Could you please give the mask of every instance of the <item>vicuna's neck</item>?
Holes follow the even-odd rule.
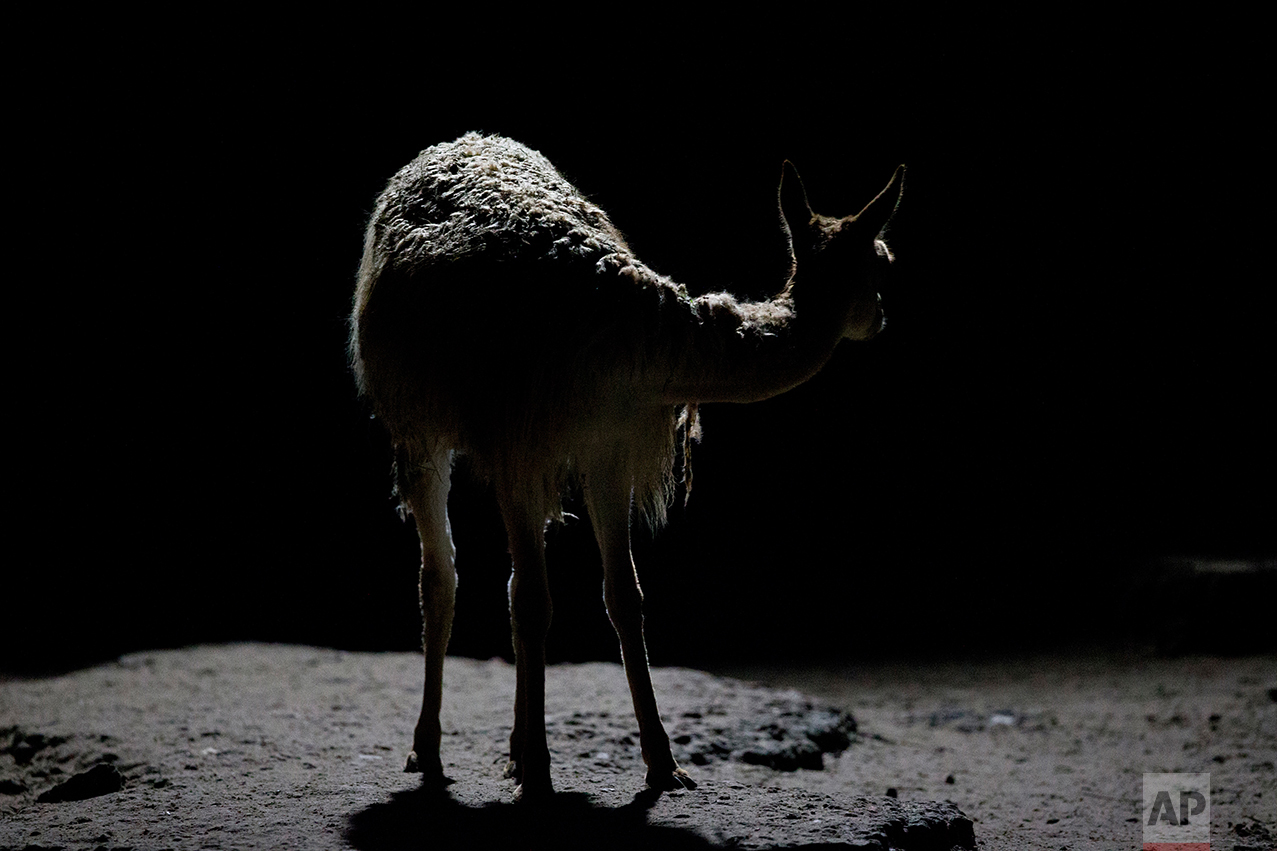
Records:
[[[710,294],[676,305],[682,315],[663,325],[660,364],[652,378],[662,381],[659,393],[661,403],[700,402],[751,402],[769,398],[799,385],[815,374],[828,360],[841,336],[841,326],[834,315],[805,304],[801,313],[794,301],[791,287],[776,297],[764,302],[740,302],[727,293]]]

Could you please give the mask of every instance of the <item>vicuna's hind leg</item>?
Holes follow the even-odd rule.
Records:
[[[512,571],[509,587],[512,630],[516,664],[516,690],[514,727],[510,742],[510,761],[504,774],[520,781],[515,794],[521,801],[542,799],[552,794],[544,713],[545,691],[545,641],[553,612],[547,579],[544,544],[545,512],[541,506],[528,506],[512,498],[503,500],[501,508],[507,531],[512,562]]]
[[[453,621],[456,580],[454,565],[455,555],[447,513],[451,460],[450,451],[439,452],[426,466],[417,466],[401,455],[398,461],[399,486],[414,518],[421,544],[420,600],[423,619],[423,647],[425,672],[422,710],[414,732],[413,748],[404,771],[423,773],[423,784],[442,785],[450,782],[443,774],[440,752],[441,732],[439,716],[441,705],[443,663]]]
[[[604,603],[620,642],[623,661],[639,726],[642,755],[648,767],[646,779],[650,787],[664,790],[696,787],[688,773],[678,766],[671,752],[669,739],[660,719],[649,670],[643,630],[642,595],[630,549],[630,522],[632,487],[629,476],[619,471],[592,471],[587,475],[585,495],[602,557],[604,573]]]

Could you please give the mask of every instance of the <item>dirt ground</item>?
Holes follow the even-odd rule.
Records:
[[[512,805],[512,782],[500,779],[513,697],[513,668],[504,662],[450,659],[446,671],[444,761],[453,783],[443,794],[427,795],[401,769],[418,707],[421,665],[415,654],[346,652],[298,646],[243,644],[140,653],[62,676],[0,681],[0,848],[389,848],[434,845],[541,847],[1127,849],[1141,846],[1141,785],[1143,772],[1210,772],[1212,848],[1272,849],[1277,832],[1277,662],[1272,656],[1160,658],[1142,653],[1047,657],[1019,661],[863,666],[845,669],[736,670],[717,675],[673,668],[654,672],[658,694],[678,757],[699,783],[695,791],[647,794],[623,672],[612,664],[556,666],[548,674],[547,715],[558,800],[546,809]]]

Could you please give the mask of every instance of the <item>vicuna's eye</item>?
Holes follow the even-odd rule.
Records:
[[[884,257],[890,262],[894,261],[894,256],[887,245],[885,241],[879,238],[874,240],[874,247],[876,252],[879,256]]]

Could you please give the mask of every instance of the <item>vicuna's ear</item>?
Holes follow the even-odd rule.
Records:
[[[888,184],[855,218],[856,223],[863,225],[867,231],[875,236],[880,233],[899,205],[902,196],[905,165],[898,166]]]
[[[804,187],[796,169],[787,159],[783,166],[781,179],[778,190],[780,211],[784,225],[792,236],[796,229],[806,226],[814,216],[807,199]]]

